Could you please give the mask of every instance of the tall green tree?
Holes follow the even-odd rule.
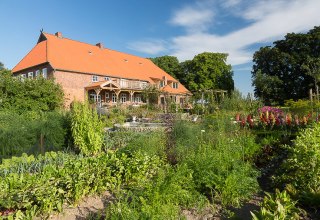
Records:
[[[312,59],[320,57],[320,48],[319,44],[320,40],[320,27],[316,27],[305,34],[301,33],[288,33],[283,40],[275,41],[273,47],[270,46],[262,47],[254,54],[253,58],[252,83],[254,87],[255,96],[261,98],[266,104],[283,104],[285,100],[291,99],[296,100],[306,98],[308,97],[308,90],[312,87],[314,79],[308,68],[311,68],[311,63],[306,62],[310,56]]]
[[[4,69],[4,65],[1,61],[0,63],[0,70],[3,70]]]
[[[152,62],[169,74],[175,78],[178,79],[181,77],[182,70],[178,59],[176,58],[178,57],[171,56],[165,55],[167,56],[163,56],[154,58],[149,58]]]
[[[221,89],[228,90],[229,93],[234,89],[233,72],[231,66],[226,63],[227,57],[229,55],[222,53],[217,53],[205,52],[195,56],[192,60],[187,60],[183,62],[179,63],[178,58],[171,56],[165,56],[153,58],[149,58],[158,66],[168,73],[175,77],[185,86],[192,91],[206,90]]]
[[[317,98],[319,101],[319,91],[318,84],[320,80],[320,57],[319,57],[314,58],[308,57],[305,62],[305,64],[303,64],[302,68],[306,70],[306,74],[311,76],[314,80],[314,84],[316,93],[317,94]]]
[[[192,61],[186,61],[183,66],[184,68],[184,72],[186,75],[186,87],[192,91],[219,89],[224,89],[230,91],[234,90],[234,82],[232,78],[233,74],[231,66],[226,63],[227,57],[229,55],[222,53],[215,53],[205,52],[195,56]]]

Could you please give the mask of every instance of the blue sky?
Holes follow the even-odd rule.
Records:
[[[273,41],[283,38],[286,33],[293,32],[305,32],[314,27],[320,25],[320,0],[125,0],[89,0],[46,0],[0,0],[0,19],[1,23],[0,46],[0,61],[9,69],[13,68],[33,47],[36,43],[41,29],[48,33],[62,32],[63,36],[73,39],[93,44],[101,42],[108,48],[144,57],[155,57],[165,55],[174,55],[181,61],[192,58],[196,55],[205,51],[229,53],[228,62],[233,66],[235,86],[245,95],[249,92],[253,92],[251,81],[252,55],[260,46],[271,45]]]

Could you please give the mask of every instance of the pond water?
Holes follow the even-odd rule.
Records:
[[[124,130],[141,131],[146,131],[150,130],[163,129],[166,127],[166,123],[160,123],[142,122],[126,122],[123,124],[115,124],[114,126],[114,130]]]

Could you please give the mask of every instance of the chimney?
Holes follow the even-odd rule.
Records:
[[[96,46],[97,46],[101,49],[103,49],[103,44],[101,43],[97,43]]]
[[[60,32],[56,32],[55,35],[56,37],[61,38],[62,38],[62,33]]]
[[[167,85],[167,80],[166,76],[163,76],[164,84],[165,85]]]

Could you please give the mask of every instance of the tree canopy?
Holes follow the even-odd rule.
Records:
[[[0,70],[3,70],[4,69],[4,65],[1,61],[0,63]]]
[[[228,54],[218,53],[205,52],[195,56],[192,60],[187,60],[181,63],[180,64],[176,57],[168,56],[154,58],[150,59],[157,65],[168,73],[174,76],[191,91],[222,89],[230,91],[234,89],[233,73],[232,70],[231,65],[226,64]]]
[[[40,77],[36,79],[28,79],[20,80],[16,77],[12,77],[11,71],[4,69],[0,71],[0,110],[10,110],[19,112],[30,111],[51,111],[61,107],[63,103],[63,91],[60,85],[55,83],[53,80]]]
[[[182,70],[178,59],[176,58],[178,57],[171,56],[165,55],[167,56],[163,56],[154,58],[149,58],[151,61],[163,70],[175,78],[179,78],[181,74]]]
[[[273,47],[269,46],[263,47],[256,51],[253,57],[252,83],[254,87],[255,96],[262,99],[267,104],[283,104],[285,100],[291,99],[296,100],[306,98],[308,97],[308,90],[316,85],[313,84],[320,82],[314,79],[319,76],[318,75],[315,70],[316,62],[320,55],[320,27],[316,27],[305,34],[301,33],[288,33],[283,40],[275,41]]]

